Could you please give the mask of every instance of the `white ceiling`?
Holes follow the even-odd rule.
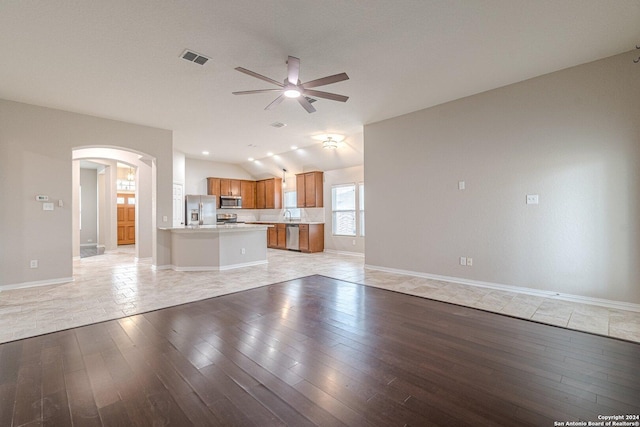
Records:
[[[495,88],[557,70],[632,50],[640,41],[640,0],[393,0],[198,0],[22,1],[0,0],[0,98],[8,99],[173,130],[175,148],[190,157],[237,163],[255,172],[256,166],[247,164],[247,158],[264,159],[269,151],[292,159],[291,146],[307,147],[307,157],[322,169],[362,163],[363,125]],[[269,94],[234,96],[230,92],[266,88],[271,85],[233,70],[239,65],[282,82],[285,77],[287,54],[301,58],[300,78],[303,82],[344,71],[351,80],[317,88],[351,97],[346,103],[319,99],[314,105],[318,112],[309,115],[295,100],[287,100],[271,112],[263,110],[277,95]],[[325,133],[345,134],[346,149],[331,153],[316,148],[321,143],[312,137]],[[212,58],[204,67],[179,58],[186,47]],[[288,124],[278,130],[268,125],[277,121]]]

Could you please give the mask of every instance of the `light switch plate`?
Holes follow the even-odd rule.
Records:
[[[465,190],[465,181],[459,181],[458,184],[458,189],[461,190]]]
[[[53,211],[54,209],[54,204],[49,202],[45,203],[43,203],[43,210],[48,211]]]
[[[536,195],[527,195],[526,198],[526,204],[538,204],[539,202],[539,197],[536,193]]]

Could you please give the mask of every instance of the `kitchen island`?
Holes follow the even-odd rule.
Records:
[[[266,230],[271,226],[264,224],[229,224],[227,225],[214,225],[159,228],[171,232],[171,246],[170,250],[171,260],[170,268],[177,271],[199,271],[224,270],[264,264],[267,264],[267,235]]]

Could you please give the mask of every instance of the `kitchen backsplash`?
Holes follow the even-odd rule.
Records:
[[[284,215],[285,209],[271,209],[249,210],[245,209],[239,210],[223,209],[219,211],[224,212],[229,211],[238,215],[238,221],[244,222],[259,221],[280,221],[284,220]],[[300,210],[300,218],[301,222],[325,222],[325,212],[324,208],[305,208]]]

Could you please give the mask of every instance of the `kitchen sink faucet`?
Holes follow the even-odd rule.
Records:
[[[291,217],[291,212],[289,210],[285,210],[285,213],[284,211],[283,215],[286,221],[287,217],[287,212],[289,215],[289,219],[287,220],[291,221],[292,220]]]

